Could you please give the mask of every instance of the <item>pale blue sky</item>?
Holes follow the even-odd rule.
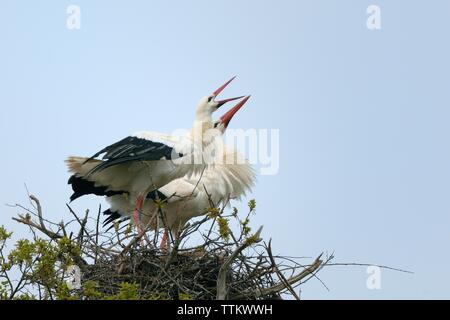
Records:
[[[2,142],[0,204],[26,202],[24,183],[40,198],[49,217],[55,219],[68,218],[65,202],[70,194],[63,160],[68,154],[90,155],[101,147],[133,132],[144,129],[166,132],[189,127],[193,117],[193,107],[198,99],[235,74],[238,78],[224,95],[253,94],[252,100],[231,124],[234,128],[280,129],[281,141],[280,173],[275,176],[261,176],[253,195],[257,200],[259,210],[254,224],[265,224],[264,236],[273,238],[274,251],[281,254],[313,257],[322,251],[335,252],[336,261],[376,263],[413,270],[414,276],[387,271],[382,273],[382,290],[374,291],[366,289],[366,268],[328,268],[320,275],[331,291],[326,291],[318,281],[312,281],[303,287],[303,298],[449,298],[450,182],[449,111],[450,1],[264,1],[260,0],[124,1],[100,0],[46,1],[0,0],[0,134]],[[366,27],[366,7],[371,4],[380,5],[382,12],[382,30],[370,32]],[[66,27],[66,8],[70,3],[81,6],[81,30],[69,31]],[[0,216],[0,224],[14,226],[18,234],[25,234],[25,229],[12,224],[11,218],[17,211],[5,206]],[[98,200],[91,198],[74,203],[74,209],[96,208]]]

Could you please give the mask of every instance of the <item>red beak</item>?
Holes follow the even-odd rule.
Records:
[[[217,96],[236,78],[236,76],[234,76],[224,84],[215,91],[214,91],[212,95]],[[219,107],[220,107],[226,103],[232,101],[243,98],[245,96],[238,96],[240,97],[231,98],[218,101],[217,100],[218,106]]]
[[[235,76],[233,77],[223,85],[220,87],[215,91],[214,91],[212,95],[217,96],[236,78],[237,77]]]
[[[220,119],[220,120],[225,126],[227,128],[231,120],[234,116],[244,105],[247,102],[251,96],[247,96],[240,102],[235,106],[223,115]]]
[[[218,101],[217,100],[218,106],[219,107],[220,107],[226,103],[232,101],[243,98],[245,96],[238,96],[240,97],[231,98]]]

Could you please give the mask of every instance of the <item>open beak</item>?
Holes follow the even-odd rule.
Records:
[[[221,117],[220,120],[224,125],[227,128],[231,120],[234,116],[245,104],[249,99],[252,96],[247,96],[235,106],[232,108]]]
[[[214,96],[218,96],[232,81],[237,77],[235,76],[233,77],[220,87],[215,91],[213,93]]]
[[[236,77],[237,76],[234,76],[224,84],[215,91],[213,93],[214,97],[218,96]],[[218,106],[218,108],[225,104],[225,103],[239,99],[243,98],[245,96],[238,96],[240,97],[231,98],[218,101],[217,100]]]
[[[245,96],[238,96],[240,97],[231,98],[218,101],[216,101],[218,104],[218,108],[225,104],[225,103],[236,100],[243,98]]]

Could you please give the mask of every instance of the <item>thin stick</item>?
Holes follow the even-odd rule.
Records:
[[[297,295],[295,291],[289,283],[285,277],[279,269],[272,254],[271,243],[272,240],[270,239],[267,247],[267,251],[271,262],[272,263],[272,267],[276,272],[278,276],[282,282],[289,291],[295,298],[296,300],[300,300],[299,296]]]
[[[228,292],[226,283],[227,275],[231,266],[233,262],[241,252],[251,245],[252,243],[246,241],[235,251],[227,258],[221,267],[219,271],[217,282],[217,291],[216,300],[225,300],[227,296],[227,292]],[[256,239],[256,243],[261,241],[260,235],[262,231],[262,225],[258,230],[254,236]]]

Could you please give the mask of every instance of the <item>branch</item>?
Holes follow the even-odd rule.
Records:
[[[272,265],[272,267],[276,272],[282,283],[297,300],[300,300],[300,298],[296,293],[292,286],[285,277],[279,269],[276,263],[272,253],[271,242],[271,238],[267,247],[267,252]]]
[[[304,279],[306,277],[313,274],[323,265],[323,261],[320,259],[322,254],[316,258],[315,262],[297,275],[286,280],[289,285],[292,286]],[[278,293],[286,289],[286,284],[280,283],[273,286],[259,290],[253,295],[257,298],[270,295],[276,293]],[[242,299],[248,296],[253,293],[248,292],[244,292],[237,296],[233,297],[234,300]]]
[[[13,217],[12,219],[20,223],[27,225],[32,228],[34,228],[40,231],[46,235],[50,238],[54,240],[55,239],[60,239],[63,237],[59,234],[49,230],[42,224],[38,224],[34,222],[29,218],[27,216],[19,215],[18,214],[18,218]]]
[[[227,258],[221,267],[219,271],[217,282],[217,291],[216,300],[225,300],[227,295],[227,286],[226,284],[227,274],[233,262],[238,256],[241,252],[251,245],[255,243],[254,241],[253,243],[246,241],[235,251]],[[258,230],[254,236],[256,239],[256,243],[261,241],[260,235],[263,227],[261,226]]]
[[[39,221],[40,222],[41,228],[46,229],[43,218],[42,213],[42,208],[40,202],[34,195],[29,195],[30,199],[35,202],[37,208]]]

